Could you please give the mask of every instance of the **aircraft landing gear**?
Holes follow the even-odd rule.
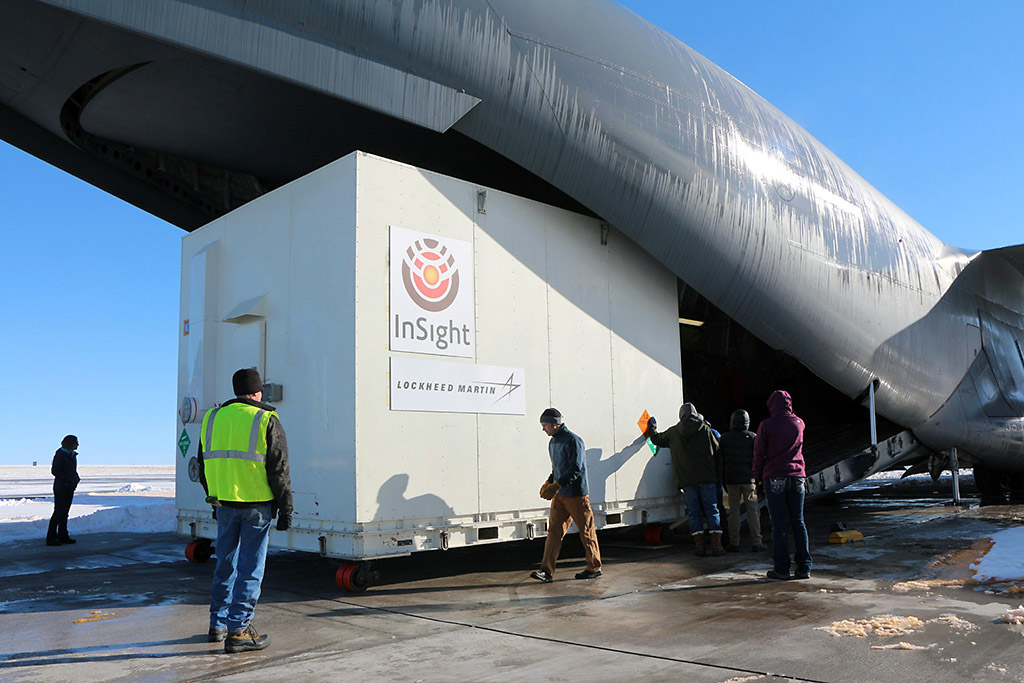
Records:
[[[984,506],[993,505],[1004,505],[1007,501],[1003,486],[1002,478],[999,473],[989,468],[975,465],[973,469],[975,484],[980,496],[980,505]]]
[[[1024,474],[1016,473],[1007,475],[1007,486],[1009,494],[1009,504],[1016,505],[1024,504]]]

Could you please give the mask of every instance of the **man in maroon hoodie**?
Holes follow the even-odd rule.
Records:
[[[804,422],[792,411],[792,399],[786,391],[774,391],[766,402],[772,416],[760,423],[754,443],[753,474],[756,480],[763,480],[772,528],[773,554],[773,569],[767,572],[768,577],[774,579],[789,579],[791,560],[788,547],[787,527],[791,528],[795,549],[796,580],[809,578],[812,564],[803,512],[806,472],[802,453]]]

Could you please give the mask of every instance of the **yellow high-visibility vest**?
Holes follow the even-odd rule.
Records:
[[[204,415],[200,436],[205,472],[209,494],[221,501],[238,502],[261,502],[272,501],[274,497],[267,480],[266,465],[267,446],[266,433],[270,418],[277,415],[275,411],[268,411],[243,403],[235,403],[209,410]]]

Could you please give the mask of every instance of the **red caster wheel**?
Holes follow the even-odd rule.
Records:
[[[187,544],[184,551],[186,559],[190,562],[197,563],[203,563],[209,560],[213,553],[213,548],[209,540],[204,539],[200,539]]]
[[[357,593],[365,591],[370,582],[370,573],[364,564],[343,564],[336,570],[335,579],[337,585],[344,590]]]

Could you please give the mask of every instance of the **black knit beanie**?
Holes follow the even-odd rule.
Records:
[[[253,394],[262,391],[263,385],[259,372],[253,368],[244,368],[235,372],[232,378],[233,389],[236,396],[244,396]]]
[[[540,422],[552,424],[562,424],[562,414],[555,408],[551,407],[544,410],[540,417]]]

